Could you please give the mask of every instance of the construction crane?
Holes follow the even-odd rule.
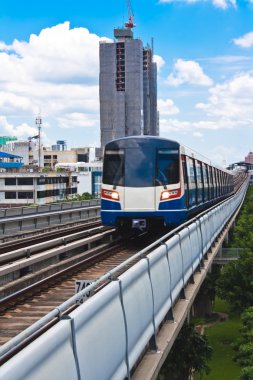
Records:
[[[130,0],[127,0],[127,4],[128,18],[128,22],[124,23],[125,27],[132,29],[131,28],[135,27],[134,20],[134,16],[132,11],[131,6]]]

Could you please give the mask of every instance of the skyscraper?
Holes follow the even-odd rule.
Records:
[[[130,27],[114,29],[115,42],[100,42],[100,76],[99,80],[100,92],[100,117],[101,149],[109,141],[116,138],[134,135],[148,134],[149,135],[158,135],[157,90],[157,75],[156,64],[152,59],[152,49],[149,47],[143,48],[142,40],[133,38],[133,33]]]

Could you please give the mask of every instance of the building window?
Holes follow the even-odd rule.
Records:
[[[6,192],[5,195],[5,199],[16,199],[16,192]]]
[[[5,186],[16,186],[16,178],[5,178]]]
[[[78,154],[77,157],[77,161],[80,162],[86,162],[86,163],[90,160],[87,158],[89,158],[88,154]]]
[[[18,185],[20,186],[25,185],[23,186],[33,185],[33,178],[18,178]]]
[[[58,189],[51,189],[53,190],[38,191],[37,194],[37,198],[43,198],[57,196],[59,195],[59,191],[61,190]]]
[[[18,192],[18,199],[33,199],[33,192],[31,191],[32,192],[28,191],[30,192]]]
[[[42,178],[38,178],[37,183],[39,185],[45,184],[46,182],[46,178],[44,177],[40,177]]]

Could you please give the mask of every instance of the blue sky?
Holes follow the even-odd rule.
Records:
[[[155,58],[158,64],[158,106],[160,113],[160,135],[183,143],[221,164],[242,160],[253,147],[253,0],[131,0],[135,20],[134,37],[141,38],[145,46],[153,37]],[[0,135],[17,135],[21,140],[37,133],[34,120],[37,114],[42,112],[43,145],[52,145],[59,139],[67,140],[68,147],[98,146],[100,137],[98,85],[99,69],[98,53],[99,41],[104,38],[113,39],[113,27],[122,26],[127,17],[126,0],[89,1],[47,0],[40,2],[10,0],[1,4],[0,15]]]

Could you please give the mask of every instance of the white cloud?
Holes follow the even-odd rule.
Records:
[[[159,55],[155,55],[154,54],[153,59],[155,63],[156,61],[157,67],[158,72],[160,72],[162,68],[165,64],[165,63],[164,59],[160,56]]]
[[[99,136],[99,90],[98,83],[99,61],[99,47],[100,37],[91,33],[85,28],[70,28],[69,21],[49,28],[43,29],[38,35],[32,34],[28,42],[15,40],[10,46],[0,41],[0,105],[1,115],[10,118],[15,118],[12,122],[5,120],[7,131],[20,137],[34,134],[34,127],[22,122],[26,116],[32,120],[32,124],[36,113],[41,112],[43,119],[43,130],[46,125],[50,128],[72,128],[76,126],[87,128],[96,126]],[[112,41],[103,36],[102,41]],[[161,57],[158,57],[161,66],[163,61]]]
[[[189,84],[201,86],[209,86],[213,83],[212,79],[207,76],[203,71],[201,67],[198,62],[192,61],[186,61],[182,59],[178,59],[174,65],[173,72],[168,77],[166,83],[172,86],[176,87],[182,84]]]
[[[223,129],[230,129],[246,125],[246,122],[242,121],[241,122],[233,120],[222,118],[218,118],[214,120],[210,120],[188,121],[171,118],[160,118],[160,129],[162,133],[167,133],[173,131],[181,134],[194,133],[201,133],[200,130],[214,130],[212,131]]]
[[[85,28],[78,28],[70,29],[69,21],[64,23],[48,28],[42,30],[39,35],[32,34],[28,42],[15,40],[11,46],[2,46],[2,52],[16,52],[3,57],[1,64],[18,64],[25,75],[24,80],[28,77],[37,80],[55,82],[63,82],[74,83],[83,79],[92,78],[97,78],[99,63],[98,57],[99,53],[98,49],[100,38],[96,35],[91,33]],[[0,80],[4,80],[5,76],[5,72],[1,70]]]
[[[193,132],[193,136],[195,137],[202,138],[203,136],[204,135],[200,132]]]
[[[0,127],[2,127],[6,133],[10,135],[14,135],[21,139],[24,139],[30,136],[36,135],[38,132],[37,128],[36,127],[32,127],[25,123],[19,125],[15,127],[7,121],[6,117],[0,116]],[[47,136],[43,133],[42,132],[42,136],[46,137]]]
[[[228,120],[235,122],[239,124],[244,123],[253,123],[253,110],[252,106],[253,92],[253,76],[247,73],[243,73],[222,84],[219,84],[209,90],[210,96],[207,103],[197,103],[196,108],[204,111],[210,116],[214,116]]]
[[[73,113],[67,114],[66,114],[64,118],[59,117],[57,118],[59,126],[66,129],[75,128],[92,127],[96,125],[98,121],[95,115],[86,115],[82,113],[74,112]]]
[[[237,4],[237,1],[235,0],[160,0],[159,3],[166,3],[179,2],[183,2],[187,4],[193,4],[199,2],[210,2],[212,3],[214,7],[224,9],[224,10],[230,7],[231,6],[235,8],[236,8]]]
[[[179,112],[179,108],[175,106],[173,100],[169,99],[164,99],[166,100],[160,99],[158,99],[157,104],[158,104],[158,108],[160,115],[169,115],[178,114]]]
[[[243,48],[249,48],[253,46],[253,32],[249,32],[241,37],[232,40],[234,44]]]

